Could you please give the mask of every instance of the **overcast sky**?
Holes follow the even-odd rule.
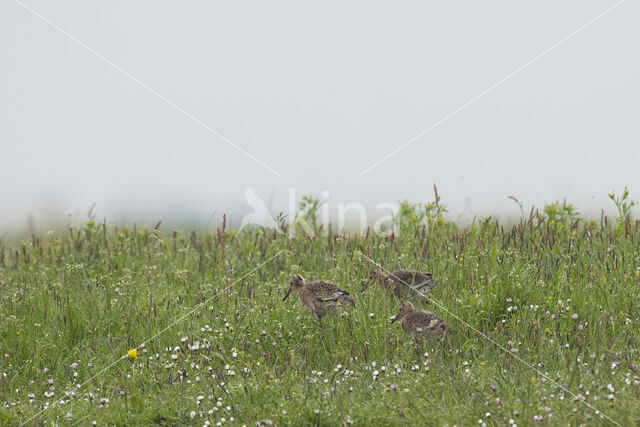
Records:
[[[587,214],[608,206],[607,192],[629,185],[633,196],[640,199],[640,54],[640,4],[636,1],[431,1],[427,2],[325,1],[87,1],[1,0],[0,7],[0,229],[25,224],[30,214],[37,223],[52,218],[63,223],[65,214],[83,215],[95,201],[97,216],[129,221],[165,220],[207,222],[213,213],[231,212],[236,216],[249,209],[243,191],[250,186],[274,212],[287,210],[290,187],[298,196],[329,191],[328,204],[360,202],[374,210],[377,203],[402,200],[428,201],[435,181],[453,216],[516,214],[519,208],[505,196],[514,194],[528,207],[566,197]]]

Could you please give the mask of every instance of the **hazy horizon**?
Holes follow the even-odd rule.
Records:
[[[63,225],[66,213],[82,219],[94,202],[97,217],[132,223],[216,224],[224,212],[237,224],[248,211],[244,188],[253,188],[274,214],[288,209],[289,188],[295,188],[297,198],[329,191],[328,204],[359,202],[373,213],[378,203],[432,201],[435,182],[452,218],[464,220],[477,216],[520,216],[520,209],[506,196],[513,195],[525,203],[525,211],[566,197],[585,217],[598,217],[601,209],[615,212],[607,193],[629,186],[632,198],[640,199],[640,130],[637,126],[640,58],[632,54],[640,37],[638,2],[587,1],[519,3],[477,2],[394,4],[379,2],[192,2],[187,5],[164,1],[55,3],[37,0],[0,2],[0,47],[4,60],[0,73],[0,140],[3,161],[0,170],[0,233],[26,227],[30,216],[37,229],[56,221]]]

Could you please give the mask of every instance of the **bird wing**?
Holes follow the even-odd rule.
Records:
[[[405,284],[410,286],[412,284],[414,276],[414,272],[407,270],[400,270],[389,273],[390,279],[397,283]]]
[[[442,321],[443,320],[439,318],[434,314],[429,312],[416,310],[408,314],[411,318],[410,320],[416,324],[419,324],[420,326],[428,328]]]
[[[422,287],[426,285],[429,286],[429,283],[433,283],[433,277],[431,273],[425,273],[417,271],[407,270],[400,270],[392,272],[389,277],[397,283],[415,287]]]
[[[309,284],[310,289],[317,300],[324,302],[333,302],[337,301],[341,298],[350,295],[347,291],[341,289],[336,285],[330,282],[321,281],[317,281]]]

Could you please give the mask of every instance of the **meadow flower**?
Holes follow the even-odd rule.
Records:
[[[132,361],[136,359],[137,359],[137,349],[135,348],[127,351],[127,355],[128,359]]]
[[[534,418],[534,420],[539,421],[543,419],[542,415],[535,415]]]
[[[579,317],[580,316],[576,313],[575,312],[572,316],[573,319],[578,319]]]

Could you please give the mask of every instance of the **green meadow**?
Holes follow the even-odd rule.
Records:
[[[614,217],[584,218],[567,202],[554,202],[507,222],[480,216],[469,225],[450,221],[440,201],[424,204],[404,203],[394,219],[394,231],[355,233],[317,226],[314,212],[307,209],[305,219],[314,233],[301,226],[295,234],[282,220],[280,230],[257,228],[236,229],[220,223],[214,232],[166,229],[159,226],[125,227],[92,218],[77,225],[0,243],[0,425],[414,425],[634,425],[640,423],[640,327],[640,222],[633,217],[633,203],[626,192],[610,196],[619,213]],[[397,322],[390,324],[400,302],[381,287],[362,288],[375,264],[389,270],[404,268],[433,272],[437,285],[424,309],[438,313],[452,328],[446,340],[416,348]],[[321,331],[314,316],[293,297],[282,302],[291,275],[297,273],[307,278],[333,281],[352,295],[357,304],[324,319]]]

